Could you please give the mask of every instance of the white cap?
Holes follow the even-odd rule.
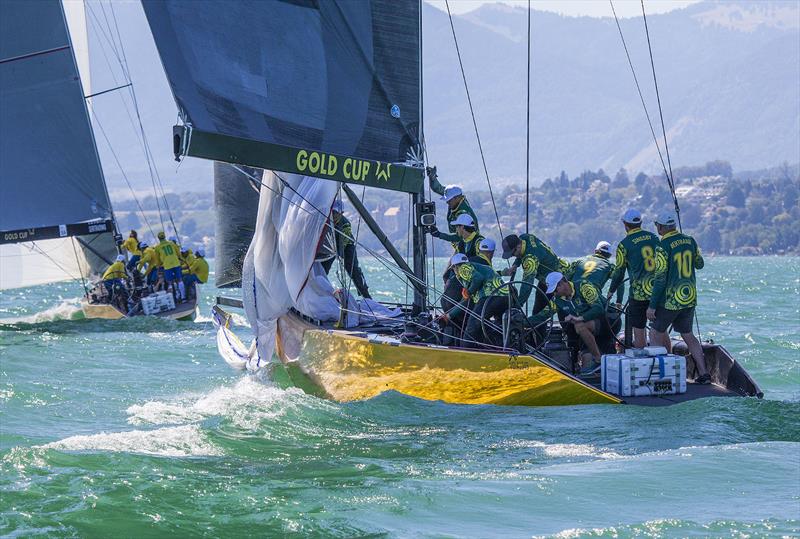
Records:
[[[198,256],[203,257],[204,255],[204,250],[202,249],[197,249],[195,253]]]
[[[474,227],[475,225],[473,218],[468,213],[462,213],[453,221],[449,224],[455,226],[460,225]]]
[[[462,253],[457,253],[452,256],[450,261],[451,265],[466,263],[468,262],[468,259],[466,255]]]
[[[120,254],[116,256],[116,261],[125,261],[125,256],[121,254]]]
[[[148,247],[149,245],[147,242],[143,241],[139,243],[140,250]]]
[[[595,247],[595,251],[599,251],[606,254],[611,254],[611,245],[609,242],[605,241],[599,241]]]
[[[549,294],[553,293],[559,283],[564,277],[562,273],[558,272],[550,272],[546,277],[546,282],[547,286],[546,293]]]
[[[632,208],[630,208],[623,214],[622,221],[629,224],[641,224],[642,220],[642,216],[640,211]]]
[[[445,187],[444,194],[441,198],[441,200],[446,201],[450,201],[455,197],[463,194],[462,188],[457,185],[449,185]]]
[[[340,199],[336,199],[333,203],[332,209],[334,212],[341,213],[343,212],[343,204],[341,200]]]
[[[496,247],[495,243],[492,239],[486,238],[480,242],[479,247],[479,251],[495,251]]]
[[[667,226],[671,227],[676,225],[676,220],[673,212],[669,211],[664,211],[655,219],[655,223],[663,226]]]

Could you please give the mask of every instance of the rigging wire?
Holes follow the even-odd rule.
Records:
[[[527,98],[526,121],[526,193],[525,216],[525,228],[526,234],[530,234],[529,218],[530,196],[530,140],[531,130],[530,126],[531,96],[531,0],[528,0],[527,27]]]
[[[498,228],[501,238],[503,237],[502,228],[499,217],[491,184],[477,124],[473,106],[470,95],[467,81],[452,16],[449,4],[449,0],[445,0],[445,2],[458,59],[461,73],[465,89],[474,129],[483,167]]]
[[[623,34],[619,20],[614,7],[613,0],[609,0],[610,5],[627,59],[643,109],[649,126],[665,176],[669,177],[666,164],[649,112],[646,104],[643,95],[629,52],[626,41]]]
[[[667,138],[663,116],[663,112],[660,97],[650,37],[644,4],[644,0],[641,0],[644,27],[647,39],[648,49],[653,79],[661,125],[665,151],[667,159],[667,164],[669,168],[669,174],[667,177],[673,199],[679,230],[682,230],[679,205],[675,190],[674,177],[672,171],[671,162]]]

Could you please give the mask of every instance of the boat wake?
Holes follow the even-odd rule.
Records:
[[[51,307],[39,312],[20,317],[0,318],[0,325],[23,324],[39,324],[48,322],[78,320],[85,319],[80,304],[80,298],[64,299],[57,305]]]

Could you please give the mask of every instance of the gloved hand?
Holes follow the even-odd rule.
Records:
[[[430,235],[436,238],[438,238],[440,234],[440,232],[436,226],[434,225],[430,227],[429,231]]]
[[[470,297],[468,290],[466,288],[462,288],[461,293],[461,295],[464,300],[468,300]]]
[[[433,179],[437,178],[437,169],[434,165],[434,167],[426,167],[426,173],[429,179]]]
[[[444,325],[448,324],[450,320],[448,315],[447,313],[443,313],[443,314],[438,317],[437,316],[437,320],[440,324]]]

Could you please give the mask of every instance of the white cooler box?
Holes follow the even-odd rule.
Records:
[[[632,357],[620,354],[610,354],[602,356],[601,363],[601,388],[608,393],[620,396],[653,396],[686,393],[686,359],[682,356],[667,354],[662,354],[650,356]]]
[[[170,293],[163,291],[161,291],[142,298],[142,308],[145,315],[152,315],[174,309],[175,305],[174,299]]]

